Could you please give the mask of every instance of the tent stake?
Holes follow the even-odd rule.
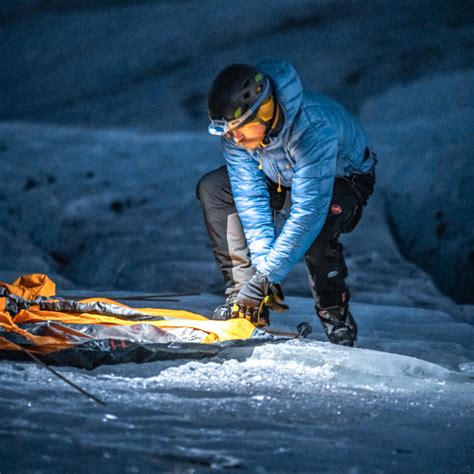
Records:
[[[18,347],[25,353],[37,364],[42,367],[46,369],[81,393],[88,397],[90,399],[102,405],[107,405],[105,402],[83,389],[52,368],[47,364],[41,360],[30,351],[17,344],[7,341],[10,343],[14,344]]]

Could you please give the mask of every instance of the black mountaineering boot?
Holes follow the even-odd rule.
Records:
[[[353,347],[357,340],[357,325],[350,312],[347,305],[342,305],[326,308],[321,308],[315,307],[326,335],[331,343],[341,345]]]

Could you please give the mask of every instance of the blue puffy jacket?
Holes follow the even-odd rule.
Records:
[[[246,150],[234,144],[232,139],[222,138],[222,145],[237,211],[241,220],[254,267],[274,282],[280,282],[309,248],[321,230],[327,216],[332,194],[335,177],[368,172],[374,165],[373,158],[363,161],[367,142],[366,135],[355,118],[338,103],[320,93],[305,93],[295,69],[286,62],[266,61],[255,66],[270,78],[276,98],[282,108],[285,120],[283,127],[276,137],[271,138],[268,146],[255,150]],[[264,175],[276,183],[279,179],[284,186],[291,187],[291,212],[280,234],[276,237],[269,200],[269,194]],[[258,168],[260,160],[264,170]]]

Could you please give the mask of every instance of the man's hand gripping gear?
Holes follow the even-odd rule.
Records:
[[[267,277],[261,274],[257,273],[241,288],[234,303],[232,310],[232,318],[245,318],[260,327],[269,325],[269,308],[277,312],[283,312],[289,309],[287,305],[283,303],[284,297],[281,286],[270,282]]]

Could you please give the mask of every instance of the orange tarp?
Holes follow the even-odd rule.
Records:
[[[11,284],[8,284],[4,282],[0,282],[0,286],[7,288],[8,292],[29,300],[32,300],[40,296],[50,297],[56,295],[56,285],[47,275],[41,274],[31,274],[29,275],[22,275]]]
[[[84,303],[97,301],[133,309],[152,316],[161,316],[167,319],[159,320],[134,321],[101,314],[51,311],[41,310],[38,305],[19,311],[13,318],[5,309],[5,304],[0,310],[0,327],[7,331],[13,331],[28,341],[29,350],[34,346],[36,351],[43,354],[71,347],[68,334],[75,333],[73,328],[60,330],[54,337],[34,335],[20,328],[19,325],[52,321],[68,324],[116,326],[130,326],[138,324],[145,324],[157,327],[165,330],[173,328],[186,328],[195,329],[203,332],[207,335],[201,339],[201,343],[250,338],[256,329],[254,325],[245,319],[233,319],[225,321],[213,321],[199,314],[183,310],[160,309],[154,308],[132,308],[116,301],[105,298],[88,298],[79,302]],[[56,285],[46,275],[34,274],[21,277],[11,284],[0,283],[5,288],[11,293],[26,299],[34,299],[40,296],[55,296]],[[16,345],[0,336],[0,350],[20,350]]]

